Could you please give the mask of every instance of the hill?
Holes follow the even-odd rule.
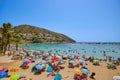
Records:
[[[26,43],[73,43],[76,41],[63,34],[57,33],[43,28],[35,27],[37,26],[25,25],[18,25],[20,26],[15,26],[14,29],[14,33],[21,36],[23,39],[23,41],[24,39]]]

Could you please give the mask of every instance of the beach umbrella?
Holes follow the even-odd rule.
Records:
[[[106,62],[107,65],[112,66],[114,65],[110,62]]]
[[[76,62],[74,63],[78,63],[81,62],[77,59],[73,60]]]
[[[54,80],[62,80],[62,75],[58,73],[57,73],[54,78]]]
[[[113,80],[120,80],[120,76],[113,76]]]
[[[97,63],[101,61],[98,60],[97,59],[93,60],[93,63]]]
[[[47,64],[42,64],[42,67],[45,67],[46,65]]]
[[[79,60],[81,63],[85,61],[82,59]]]
[[[80,54],[75,55],[78,57],[80,57]]]
[[[82,71],[80,69],[76,69],[75,71],[74,69],[74,73],[78,75],[82,75]]]
[[[72,55],[68,57],[71,59],[74,59],[74,55]]]
[[[84,65],[88,65],[88,63],[84,61],[81,63]]]
[[[36,66],[36,68],[41,70],[43,67],[41,64],[36,64],[35,68]]]
[[[62,59],[62,57],[57,55],[57,58]]]
[[[63,55],[64,58],[68,57],[68,55]]]
[[[74,64],[76,62],[73,60],[69,60],[69,64],[70,63]]]
[[[89,70],[84,68],[82,68],[81,71],[86,74],[90,73],[89,72]]]
[[[25,58],[21,60],[24,62],[29,59]]]
[[[5,72],[9,70],[6,68],[2,68],[0,71],[1,72]]]
[[[14,67],[10,69],[10,72],[16,72],[20,70],[20,68],[16,67]]]
[[[47,72],[53,72],[53,66],[49,66],[47,69]]]
[[[52,58],[52,62],[60,62],[60,59],[58,58]]]
[[[10,78],[10,80],[17,80],[21,77],[17,74],[13,74]]]
[[[24,63],[28,63],[27,64],[31,63],[31,60],[27,59]]]
[[[0,78],[4,78],[4,77],[8,76],[8,72],[0,72]]]
[[[44,60],[41,61],[42,64],[46,64],[46,61]]]

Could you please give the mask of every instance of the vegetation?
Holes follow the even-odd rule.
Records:
[[[5,55],[6,50],[10,50],[10,44],[12,44],[16,45],[16,50],[18,50],[18,45],[21,43],[69,43],[73,42],[71,43],[75,42],[74,40],[70,38],[65,35],[54,32],[41,28],[35,27],[36,26],[26,25],[21,25],[13,27],[12,27],[11,23],[3,23],[2,27],[0,29],[0,49],[1,53],[3,51]]]
[[[14,27],[14,31],[17,35],[18,33],[22,38],[23,39],[25,40],[25,43],[67,43],[76,42],[74,40],[62,34],[61,34],[54,32],[41,28],[35,27],[36,26],[26,25],[18,25],[20,26],[16,26]]]
[[[7,47],[10,43],[11,34],[10,36],[11,33],[12,25],[9,23],[3,23],[1,30],[2,28],[1,32],[2,30],[1,35],[2,33],[1,42],[1,50],[3,50],[4,55],[7,49]]]

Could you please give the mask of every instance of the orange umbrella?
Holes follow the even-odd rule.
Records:
[[[80,69],[76,69],[75,71],[74,69],[75,74],[80,75],[82,75],[82,71]]]
[[[10,72],[16,72],[20,70],[20,68],[16,67],[14,67],[10,69]]]

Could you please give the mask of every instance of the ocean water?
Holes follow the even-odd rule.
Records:
[[[100,43],[101,44],[92,43],[88,44],[90,43],[68,43],[66,44],[28,44],[22,45],[19,47],[20,49],[25,48],[31,50],[39,51],[40,50],[44,50],[46,52],[51,51],[53,53],[64,54],[69,53],[67,54],[75,55],[79,53],[80,53],[81,56],[85,55],[87,57],[93,56],[97,58],[101,58],[103,59],[105,58],[104,54],[104,52],[106,56],[111,56],[115,59],[120,58],[120,43],[115,44],[113,43],[104,43],[106,44]]]

